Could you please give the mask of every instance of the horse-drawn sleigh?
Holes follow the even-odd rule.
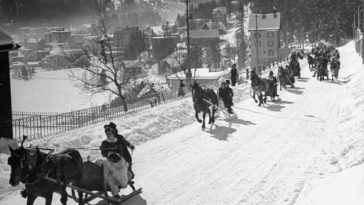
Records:
[[[82,162],[82,158],[79,152],[75,149],[67,149],[61,152],[54,154],[52,149],[41,148],[50,152],[48,153],[41,152],[40,148],[24,147],[23,144],[27,137],[24,135],[20,148],[14,149],[9,147],[11,154],[7,162],[11,167],[11,173],[9,183],[13,186],[17,186],[20,182],[25,184],[25,189],[21,192],[22,196],[27,198],[27,205],[32,205],[38,196],[45,197],[45,205],[51,205],[54,191],[61,194],[61,204],[66,205],[68,197],[73,198],[80,205],[87,203],[96,198],[101,198],[113,204],[119,204],[137,194],[141,193],[142,189],[135,189],[132,181],[129,176],[127,165],[123,159],[115,163],[115,168],[120,165],[119,175],[124,177],[118,177],[112,174],[106,176],[104,171],[108,168],[104,166],[109,162],[104,162],[101,166],[90,161]],[[124,196],[114,197],[108,196],[107,192],[122,188],[126,188],[127,184],[134,190],[129,194]],[[72,196],[67,193],[66,188],[72,189]],[[76,190],[79,193],[77,198],[75,194]],[[114,185],[109,184],[114,181]]]

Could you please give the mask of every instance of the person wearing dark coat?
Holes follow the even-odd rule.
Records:
[[[232,86],[235,86],[238,78],[238,72],[236,68],[236,64],[233,64],[232,67],[230,75],[231,73],[231,80]]]
[[[128,162],[129,166],[128,170],[132,173],[132,175],[131,179],[135,178],[134,177],[134,174],[131,168],[132,168],[132,158],[129,152],[128,147],[133,151],[135,147],[130,142],[125,139],[123,135],[118,134],[118,131],[115,124],[112,122],[108,123],[110,124],[104,126],[106,137],[107,135],[107,140],[102,141],[100,148],[102,156],[107,158],[111,161],[118,161],[117,155],[115,158],[115,153],[121,156],[124,157],[125,161]]]
[[[226,107],[228,112],[231,114],[233,114],[232,108],[231,108],[233,105],[233,95],[234,97],[233,90],[228,86],[230,85],[230,81],[228,80],[226,80],[226,84],[224,92],[225,94],[225,98],[224,102],[225,106]]]
[[[184,97],[185,95],[184,89],[185,85],[183,81],[184,80],[180,80],[180,83],[178,93],[178,97]]]
[[[268,80],[269,80],[270,87],[272,94],[273,99],[274,97],[278,96],[277,93],[277,84],[278,86],[277,82],[278,82],[276,77],[274,76],[273,71],[270,71]]]

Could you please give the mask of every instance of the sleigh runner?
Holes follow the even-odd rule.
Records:
[[[235,112],[232,114],[231,114],[224,108],[220,106],[215,105],[208,101],[204,99],[204,101],[208,103],[211,107],[212,106],[218,110],[217,115],[216,113],[216,117],[219,117],[221,112],[224,117],[229,123],[230,126],[233,120],[238,118],[237,114]]]
[[[122,195],[119,199],[113,198],[115,197],[105,196],[102,192],[102,191],[95,192],[87,190],[88,189],[83,189],[73,185],[67,185],[67,187],[71,189],[72,193],[72,195],[67,194],[69,195],[68,196],[80,204],[86,204],[93,200],[97,198],[100,198],[112,203],[116,204],[120,204],[131,198],[136,195],[142,193],[142,188],[137,189],[132,192],[131,193],[126,195]],[[81,193],[86,194],[85,198],[82,201],[82,203],[80,203],[80,199],[74,194],[74,191],[83,192]],[[58,183],[56,179],[51,178],[47,176],[44,179],[46,180],[54,183]],[[62,185],[62,183],[59,184]]]

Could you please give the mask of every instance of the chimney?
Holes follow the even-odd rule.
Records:
[[[277,18],[277,9],[274,5],[273,8],[274,18]]]

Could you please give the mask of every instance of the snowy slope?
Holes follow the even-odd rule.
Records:
[[[12,109],[16,111],[41,112],[68,112],[72,110],[77,110],[87,108],[94,106],[101,105],[108,102],[109,96],[108,94],[100,94],[92,95],[88,93],[82,92],[82,90],[75,87],[77,82],[70,79],[70,72],[67,70],[47,71],[43,70],[37,70],[33,79],[27,81],[15,79],[11,79],[12,105]]]
[[[313,78],[307,67],[307,63],[302,61],[302,79],[296,81],[296,88],[280,92],[282,100],[274,103],[269,101],[261,108],[248,96],[248,90],[245,86],[237,89],[241,91],[238,99],[246,99],[236,104],[234,108],[239,117],[230,128],[228,123],[220,118],[211,129],[201,130],[201,124],[194,122],[192,104],[190,98],[172,103],[164,109],[160,107],[146,110],[141,117],[131,116],[115,120],[122,133],[127,133],[127,138],[138,145],[133,155],[136,178],[136,186],[143,188],[143,193],[129,200],[124,204],[162,204],[192,204],[197,205],[214,204],[249,204],[276,205],[293,204],[326,204],[338,197],[345,204],[364,204],[359,193],[363,191],[363,174],[361,166],[335,175],[335,173],[361,163],[364,158],[363,128],[364,120],[359,114],[363,111],[364,87],[361,82],[364,76],[363,67],[351,43],[340,49],[342,58],[342,67],[339,80],[335,82],[327,81],[320,82]],[[97,146],[103,138],[102,124],[41,144],[56,147],[75,145]],[[1,199],[0,204],[24,204],[24,200],[20,197],[18,192],[14,192]],[[353,188],[348,184],[342,186],[343,177],[354,179],[351,183],[358,182]],[[82,152],[83,157],[90,155],[97,158],[98,152]],[[324,201],[318,197],[325,194],[329,194],[329,200]],[[53,204],[60,204],[58,196],[53,200]],[[43,204],[42,200],[38,199],[35,204]],[[355,193],[347,192],[350,186]],[[5,163],[6,155],[0,157]],[[185,116],[177,117],[179,113],[184,113]],[[69,204],[77,204],[70,199]],[[322,186],[328,182],[331,186]],[[148,138],[149,133],[156,133]],[[163,116],[154,122],[159,115]],[[166,129],[160,132],[161,126]],[[136,132],[139,137],[133,137]],[[131,190],[125,189],[123,193]]]

